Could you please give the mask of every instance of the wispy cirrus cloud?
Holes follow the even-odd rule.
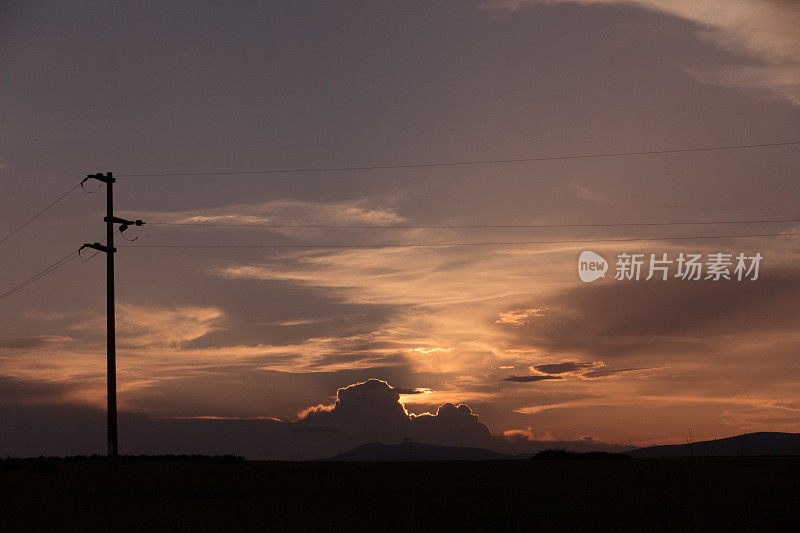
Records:
[[[610,202],[606,197],[594,191],[588,187],[574,182],[571,184],[578,198],[600,204],[609,204]]]
[[[180,346],[200,338],[221,328],[226,315],[217,307],[184,306],[165,308],[122,303],[117,305],[118,327],[117,325],[118,342],[121,346],[142,347],[159,347]],[[96,316],[72,326],[72,329],[105,332],[105,316]]]
[[[74,339],[70,337],[57,335],[40,335],[32,337],[24,337],[18,338],[0,339],[0,349],[25,350],[51,347],[55,345],[61,345]]]
[[[800,3],[786,0],[543,0],[499,0],[486,3],[482,7],[517,10],[531,4],[547,4],[570,3],[590,6],[611,5],[630,5],[685,19],[698,26],[698,35],[723,49],[743,56],[747,60],[739,63],[732,63],[713,70],[690,70],[700,81],[727,86],[759,90],[795,105],[800,104]]]
[[[230,224],[253,225],[263,224],[278,225],[305,225],[340,224],[390,226],[407,220],[391,209],[378,206],[366,199],[358,199],[334,202],[314,202],[291,199],[280,199],[257,203],[246,203],[223,206],[200,210],[139,213],[138,218],[155,220],[160,222],[184,224]]]
[[[544,316],[541,309],[533,308],[528,308],[526,309],[515,309],[500,313],[494,323],[501,324],[506,324],[514,326],[521,326],[532,322],[536,319]]]
[[[423,378],[415,382],[431,390],[423,394],[403,393],[403,402],[428,410],[435,403],[502,404],[513,407],[514,416],[548,416],[552,413],[626,404],[636,397],[656,407],[673,402],[702,401],[704,397],[720,400],[715,405],[748,406],[755,402],[784,401],[794,391],[789,385],[758,395],[749,384],[750,399],[736,404],[725,381],[741,370],[741,365],[719,365],[725,355],[763,350],[744,328],[712,328],[696,338],[686,336],[686,312],[673,312],[696,304],[688,295],[705,290],[704,302],[740,294],[733,302],[753,302],[765,298],[783,306],[787,283],[759,279],[759,285],[690,286],[671,283],[582,285],[575,277],[575,264],[581,243],[486,247],[434,247],[326,249],[259,256],[243,261],[201,267],[223,285],[225,279],[249,280],[254,288],[263,280],[307,289],[326,299],[366,310],[377,308],[389,310],[356,331],[318,329],[328,315],[304,312],[295,321],[265,320],[263,325],[310,326],[287,340],[277,341],[266,332],[245,342],[226,329],[231,319],[223,308],[203,306],[145,307],[121,303],[119,376],[121,404],[203,377],[215,376],[222,390],[235,391],[238,385],[223,378],[232,371],[254,373],[274,372],[297,375],[330,374],[384,369]],[[63,393],[75,401],[101,406],[104,398],[104,323],[101,315],[70,329],[86,337],[70,342],[48,344],[42,351],[21,349],[18,357],[1,361],[0,374],[22,379],[70,379],[75,386]],[[643,241],[635,245],[640,249],[672,250],[678,245]],[[610,258],[620,247],[610,242],[593,248]],[[709,323],[707,309],[698,304],[696,326]],[[597,360],[609,361],[606,367],[590,368],[579,364]],[[727,318],[737,320],[736,305],[725,305]],[[698,374],[710,385],[697,394]],[[669,386],[661,398],[649,391]],[[398,239],[414,240],[402,232]],[[719,349],[705,352],[714,343]]]

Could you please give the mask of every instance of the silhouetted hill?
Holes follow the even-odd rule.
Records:
[[[701,456],[758,456],[781,455],[800,455],[800,434],[772,432],[757,432],[720,439],[677,445],[662,445],[636,449],[625,453],[634,457],[678,457]]]
[[[321,460],[328,461],[401,461],[405,460],[422,461],[469,461],[518,459],[518,457],[482,448],[441,446],[415,442],[411,444],[409,453],[409,445],[398,444],[390,445],[375,442],[362,445],[341,454]]]

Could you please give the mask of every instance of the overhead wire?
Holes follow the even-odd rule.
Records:
[[[516,241],[449,242],[429,243],[386,243],[364,244],[298,244],[294,243],[282,244],[277,243],[269,244],[164,244],[122,245],[123,248],[374,248],[389,247],[398,248],[431,247],[480,246],[505,246],[547,244],[625,242],[675,240],[698,240],[711,239],[798,236],[800,232],[786,232],[784,233],[733,234],[718,235],[646,237],[626,238],[591,239],[536,240]]]
[[[615,227],[648,227],[694,225],[732,225],[755,224],[790,223],[800,222],[800,218],[791,218],[787,219],[741,220],[707,221],[642,222],[608,223],[577,223],[555,224],[465,224],[443,225],[394,225],[390,226],[362,225],[312,224],[240,224],[189,222],[182,223],[160,222],[147,222],[151,226],[187,226],[225,228],[261,228],[284,229],[296,228],[301,229],[383,229],[387,230],[398,229],[519,229],[534,228],[545,229],[568,228]]]
[[[351,171],[503,164],[563,160],[588,159],[733,150],[800,145],[800,141],[781,142],[636,151],[483,160],[418,163],[401,163],[382,165],[251,170],[143,173],[116,174],[120,177],[153,177],[221,175],[275,174],[293,173]],[[181,244],[121,245],[125,248],[341,248],[416,247],[487,246],[504,246],[544,244],[620,242],[663,240],[690,240],[792,236],[800,233],[760,233],[756,234],[628,238],[507,241],[416,243],[337,244],[227,244],[223,245]],[[800,222],[800,219],[775,219],[770,220],[666,222],[589,224],[571,224],[425,225],[369,226],[319,224],[257,224],[179,223],[151,222],[150,225],[179,226],[294,228],[396,229],[400,229],[541,228],[610,227],[746,224],[758,224]],[[70,253],[18,285],[0,294],[2,300],[60,268],[81,255],[79,249]],[[0,238],[0,245],[57,204],[84,183],[79,182],[13,230]]]
[[[86,263],[95,257],[97,253],[90,256],[85,260],[81,258],[81,252],[81,247],[68,254],[38,273],[12,288],[0,294],[0,301],[22,289],[32,284],[69,263],[75,259],[80,257],[82,263]],[[108,238],[102,238],[104,239],[97,241],[101,243],[105,242]]]
[[[0,301],[15,293],[25,287],[41,279],[49,274],[65,265],[79,256],[78,250],[74,250],[48,267],[41,271],[35,275],[14,287],[0,294]]]
[[[75,190],[81,186],[80,182],[64,193],[51,203],[27,220],[22,224],[1,238],[0,239],[0,245],[33,221],[57,204]]]
[[[381,170],[419,168],[448,167],[521,163],[565,160],[588,159],[685,153],[735,150],[800,145],[800,140],[793,141],[716,146],[695,147],[638,151],[616,152],[550,156],[539,156],[519,158],[421,163],[397,163],[381,165],[348,166],[338,167],[321,167],[249,170],[193,171],[160,172],[154,173],[117,173],[116,177],[159,177],[240,175],[306,173]]]

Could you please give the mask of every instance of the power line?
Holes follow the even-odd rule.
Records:
[[[124,248],[369,248],[392,247],[400,248],[421,247],[487,246],[505,246],[539,244],[626,242],[672,240],[694,240],[713,239],[791,236],[800,235],[800,232],[790,233],[733,234],[719,235],[667,237],[621,238],[598,239],[539,240],[535,241],[479,242],[408,243],[344,244],[230,244],[216,245],[194,244],[165,244],[143,245],[123,245]]]
[[[188,172],[184,171],[176,172],[117,174],[118,177],[153,177],[186,176],[242,175],[304,173],[374,170],[445,167],[520,163],[565,160],[619,157],[717,151],[800,145],[800,141],[736,145],[653,150],[553,156],[530,157],[522,158],[464,161],[421,163],[401,163],[381,165],[338,167],[275,169],[250,170],[211,171]]]
[[[800,222],[799,218],[791,219],[751,220],[664,222],[622,223],[593,223],[581,224],[577,223],[563,224],[495,224],[481,225],[477,224],[467,225],[404,225],[382,226],[348,225],[316,224],[237,224],[148,222],[148,225],[173,226],[187,226],[231,228],[262,228],[285,229],[293,228],[312,229],[405,229],[492,229],[539,228],[543,229],[566,228],[613,227],[625,227],[644,226],[648,227],[690,225],[728,225],[786,223]]]
[[[33,216],[18,227],[0,239],[0,245],[23,228],[35,220],[41,215],[50,209],[75,190],[81,186],[81,183],[79,183],[74,186],[68,190],[54,201],[43,209],[38,212]]]
[[[45,269],[41,271],[32,277],[0,295],[0,300],[1,300],[44,277],[75,259],[80,257],[80,248],[68,254]],[[96,254],[95,254],[82,261],[83,263],[90,261]],[[106,241],[107,237],[99,241],[101,243]]]
[[[61,267],[65,265],[79,256],[78,251],[76,250],[71,252],[59,260],[30,278],[11,289],[1,294],[0,295],[0,301],[29,285],[35,282]]]

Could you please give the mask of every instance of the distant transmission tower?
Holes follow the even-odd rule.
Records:
[[[414,461],[413,448],[413,443],[411,437],[407,437],[403,439],[402,456],[402,461]]]

